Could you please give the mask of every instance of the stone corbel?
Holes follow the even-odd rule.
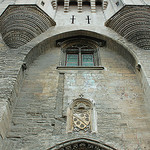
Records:
[[[57,7],[57,0],[52,0],[51,3],[52,6],[55,11]]]
[[[68,12],[69,10],[69,4],[70,0],[64,0],[64,12]]]
[[[103,0],[103,10],[106,10],[108,5],[108,1],[107,0]]]

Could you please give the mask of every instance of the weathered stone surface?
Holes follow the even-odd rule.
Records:
[[[105,70],[101,71],[94,70],[92,71],[70,71],[68,70],[64,72],[64,96],[63,115],[66,115],[66,109],[69,105],[68,104],[74,99],[79,97],[79,94],[83,94],[84,97],[95,101],[96,105],[97,117],[98,122],[97,123],[98,128],[97,135],[97,139],[101,138],[108,139],[108,141],[114,141],[114,143],[109,143],[113,147],[118,149],[128,147],[136,148],[137,139],[138,133],[144,133],[140,129],[148,130],[146,113],[143,108],[143,93],[137,80],[136,75],[133,71],[131,66],[119,55],[108,49],[104,48],[100,50],[101,54],[101,65],[105,66]],[[59,73],[56,69],[59,62],[60,52],[57,48],[51,48],[44,54],[39,57],[26,72],[26,76],[18,98],[16,106],[13,112],[11,128],[9,133],[7,135],[8,141],[14,145],[13,149],[27,148],[27,149],[39,147],[44,148],[49,148],[55,140],[56,137],[60,138],[62,135],[66,136],[66,118],[55,118],[56,108],[55,110],[56,100],[56,96],[58,99],[58,92],[59,88],[58,83],[61,85],[61,81]],[[82,134],[77,136],[82,138]],[[118,146],[113,144],[118,142]],[[147,138],[145,136],[145,140],[149,140]],[[50,140],[51,144],[47,141]]]
[[[124,150],[149,149],[150,138],[149,129],[150,124],[149,120],[150,112],[149,106],[150,86],[150,70],[149,72],[150,56],[149,51],[145,51],[128,42],[122,37],[110,29],[104,26],[106,11],[112,15],[122,7],[114,2],[110,0],[106,9],[102,12],[102,6],[97,6],[96,13],[91,14],[89,6],[83,6],[83,13],[77,13],[76,6],[70,6],[68,13],[64,13],[64,7],[58,6],[55,18],[57,26],[51,28],[39,35],[23,46],[17,49],[8,49],[0,35],[0,149],[5,150],[19,150],[23,149],[28,150],[40,150],[54,148],[65,143],[79,143],[80,141],[88,143],[95,141],[100,144],[109,146],[113,149]],[[56,69],[60,62],[61,48],[56,46],[56,40],[75,37],[85,36],[92,40],[95,38],[106,41],[106,45],[100,48],[99,55],[100,65],[104,66],[105,70],[83,70],[82,68],[79,70],[58,70]],[[95,114],[96,122],[95,127],[97,127],[96,133],[74,132],[67,133],[67,109],[73,100],[79,98],[82,93],[84,98],[94,102],[96,110],[97,116]],[[71,16],[75,14],[75,23],[71,24]],[[52,8],[47,7],[47,0],[45,4],[42,9],[43,11],[46,6],[47,10]],[[90,18],[90,25],[87,21],[87,13]],[[5,1],[7,4],[11,1]],[[1,5],[0,8],[1,8],[5,5]]]

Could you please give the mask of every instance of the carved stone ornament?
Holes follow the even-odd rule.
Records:
[[[73,110],[73,131],[77,131],[84,130],[85,132],[90,131],[91,131],[90,123],[91,121],[90,117],[91,115],[91,108],[89,104],[85,102],[77,102],[74,107]]]
[[[56,145],[48,149],[49,150],[116,150],[116,149],[110,146],[105,144],[102,142],[100,142],[93,140],[81,138],[80,138],[78,139],[77,139],[66,141],[62,143]]]
[[[63,147],[57,150],[112,150],[110,149],[106,149],[108,148],[101,147],[97,145],[91,144],[92,143],[78,142],[80,143],[75,143],[71,145],[65,146],[67,147]]]
[[[96,133],[97,131],[97,120],[96,116],[97,116],[95,108],[95,104],[94,101],[93,101],[83,98],[83,95],[78,95],[81,97],[76,99],[70,104],[70,105],[67,110],[67,123],[66,130],[68,133],[71,132],[89,132]]]

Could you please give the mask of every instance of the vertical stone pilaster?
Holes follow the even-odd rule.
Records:
[[[55,118],[59,118],[62,117],[63,113],[63,102],[64,88],[64,73],[60,73],[59,75],[58,88],[56,99],[56,105]]]
[[[62,133],[62,125],[64,121],[63,114],[63,103],[64,87],[64,73],[60,73],[59,76],[58,85],[58,89],[56,98],[56,102],[55,115],[55,119],[54,123],[55,121],[55,126],[53,131],[53,135],[57,135]]]

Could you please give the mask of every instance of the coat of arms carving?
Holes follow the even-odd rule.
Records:
[[[91,108],[89,104],[85,102],[78,102],[74,105],[73,110],[73,130],[78,132],[78,131],[83,130],[86,131],[84,132],[91,131],[90,122],[91,124],[91,117],[90,119],[91,113]]]

